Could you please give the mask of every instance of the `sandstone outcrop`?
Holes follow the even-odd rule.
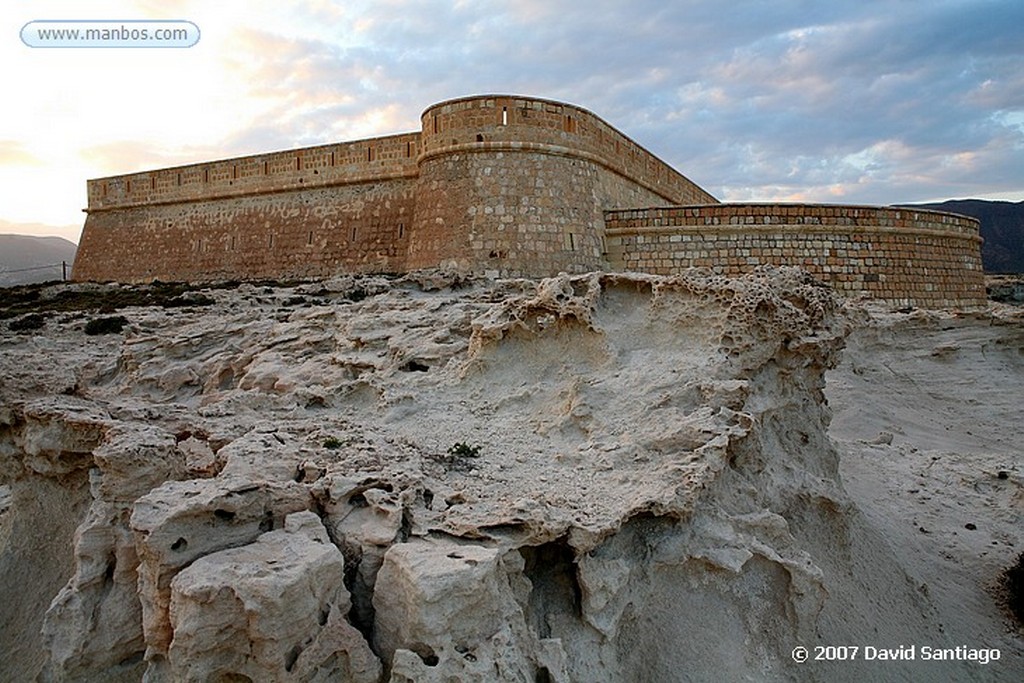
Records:
[[[50,320],[41,332],[0,336],[0,579],[25,595],[0,607],[4,651],[0,679],[57,681],[406,681],[863,680],[875,671],[860,661],[841,669],[791,659],[793,647],[861,641],[947,642],[935,606],[901,564],[889,543],[852,502],[839,479],[839,458],[829,438],[824,373],[838,364],[849,323],[831,291],[796,269],[765,269],[735,280],[696,270],[678,277],[594,273],[541,280],[470,281],[436,272],[391,279],[369,276],[278,288],[249,285],[209,292],[217,304],[201,310],[130,308],[125,332],[86,340],[70,316]],[[32,496],[53,501],[53,519],[38,519]],[[34,554],[47,559],[38,578],[23,575]],[[968,681],[985,672],[955,663],[948,670]]]

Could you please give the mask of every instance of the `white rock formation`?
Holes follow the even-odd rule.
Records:
[[[171,584],[170,627],[173,634],[165,666],[151,672],[147,680],[206,681],[246,675],[252,680],[342,680],[357,683],[372,683],[380,679],[380,663],[361,635],[345,619],[351,604],[343,583],[344,561],[341,552],[331,543],[319,518],[312,511],[288,515],[284,528],[262,534],[251,544],[205,555],[177,574]]]
[[[950,600],[935,601],[873,510],[863,513],[844,490],[837,453],[827,435],[826,372],[839,363],[849,322],[828,290],[794,269],[767,269],[735,281],[696,271],[678,278],[598,273],[530,281],[469,282],[437,273],[387,278],[347,278],[286,288],[249,286],[208,292],[217,305],[197,310],[130,308],[125,333],[85,339],[72,316],[51,319],[43,334],[0,332],[0,582],[16,598],[0,601],[0,679],[62,681],[484,681],[867,680],[879,677],[878,662],[793,662],[794,647],[822,645],[965,645],[946,634]],[[888,679],[991,680],[993,669],[958,661],[929,670],[919,662],[893,662],[884,671]],[[1020,648],[1011,637],[998,675],[1021,673]],[[900,425],[873,423],[893,437],[870,448],[899,448]],[[958,351],[943,347],[934,358],[947,363]]]

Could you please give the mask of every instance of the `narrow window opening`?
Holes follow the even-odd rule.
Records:
[[[571,251],[576,251],[575,236],[573,233],[569,233],[569,246]]]
[[[484,136],[481,134],[477,134],[476,137],[476,141],[479,142],[483,142],[484,140]]]
[[[437,115],[433,115],[433,131],[435,134],[439,133],[439,123]]]
[[[177,175],[177,185],[180,186],[182,185],[182,175],[183,174],[179,173]]]
[[[307,245],[311,246],[313,243],[313,231],[309,231],[308,236]]]
[[[296,170],[301,170],[302,168],[302,162],[301,157],[300,155],[296,155]]]
[[[232,168],[232,175],[233,179],[237,179],[238,177],[238,168],[236,163]]]
[[[263,171],[264,175],[269,175],[269,163],[268,161],[264,161],[263,166]]]
[[[330,164],[332,167],[336,165],[336,158],[335,153],[333,150],[330,155]]]
[[[209,181],[209,171],[208,169],[204,169],[204,183],[208,183]]]
[[[408,158],[412,156],[411,154],[412,148],[412,143],[408,141],[407,140],[406,147],[406,157]]]
[[[374,151],[372,147],[368,147],[367,150],[367,161],[372,163],[373,159],[373,151]]]
[[[106,182],[102,182],[102,197],[106,197],[107,195],[108,190],[108,186]]]
[[[351,241],[355,241],[357,236],[357,229],[358,228],[354,227],[351,230]]]
[[[203,242],[201,238],[198,241],[197,247],[199,252],[203,252]]]
[[[230,246],[231,250],[234,251],[236,247],[236,238],[233,234],[231,237]]]
[[[502,107],[502,118],[501,125],[505,126],[508,122],[508,114],[507,107]]]
[[[131,192],[131,180],[129,179],[127,180],[126,181],[126,194],[130,194]]]
[[[399,223],[398,230],[398,236],[400,239],[404,237],[404,223]]]
[[[273,248],[274,244],[274,236],[272,233],[269,237],[269,247],[272,248]]]

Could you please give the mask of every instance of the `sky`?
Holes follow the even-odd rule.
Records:
[[[0,232],[60,235],[77,242],[84,216],[86,179],[215,159],[418,130],[421,111],[444,99],[484,93],[523,94],[569,102],[591,110],[723,201],[778,201],[883,204],[975,197],[1024,201],[1024,3],[1019,0],[514,0],[109,0],[9,0],[0,4],[0,85],[6,94],[0,113]],[[174,49],[52,49],[27,47],[18,36],[32,20],[101,20],[184,19],[197,25],[202,36],[194,47]]]

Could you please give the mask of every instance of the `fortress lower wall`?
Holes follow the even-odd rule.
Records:
[[[413,180],[399,179],[224,198],[129,207],[89,213],[72,274],[76,280],[135,282],[179,280],[198,281],[329,276],[341,272],[399,272],[403,269],[414,209]]]
[[[414,212],[414,185],[420,148],[420,133],[405,134],[271,153],[90,180],[88,184],[89,209],[72,274],[75,280],[131,282],[306,277],[327,276],[342,272],[397,272],[403,269]]]
[[[611,211],[606,214],[608,256],[612,269],[667,274],[691,267],[704,267],[730,276],[751,271],[761,264],[801,266],[845,295],[865,295],[897,304],[927,307],[956,307],[984,305],[985,297],[978,221],[964,216],[932,211],[857,206],[752,204],[715,205]]]
[[[482,150],[434,157],[422,163],[416,198],[416,220],[407,263],[409,269],[437,266],[488,272],[500,276],[544,277],[557,272],[583,272],[605,269],[604,212],[607,208],[641,205],[661,200],[657,195],[588,160],[541,152]]]

